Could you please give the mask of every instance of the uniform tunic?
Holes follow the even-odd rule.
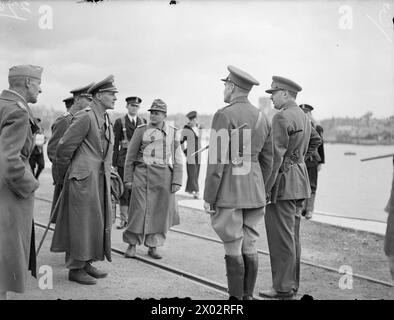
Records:
[[[32,174],[28,160],[34,146],[34,135],[39,128],[35,122],[31,111],[25,99],[17,93],[10,90],[4,90],[0,97],[0,291],[12,291],[21,293],[25,291],[25,286],[28,269],[32,270],[32,274],[35,275],[35,252],[33,214],[34,192],[38,188],[39,184]]]
[[[135,234],[143,235],[161,233],[166,233],[171,226],[179,224],[179,219],[178,210],[175,198],[175,193],[171,193],[171,185],[175,184],[182,185],[182,153],[179,143],[179,139],[176,135],[176,129],[163,121],[163,128],[156,128],[149,124],[139,126],[136,130],[129,144],[125,164],[124,183],[132,182],[132,190],[130,204],[128,214],[128,224],[123,234],[123,240],[129,244]]]
[[[59,142],[59,146],[56,152],[56,164],[59,177],[64,177],[63,189],[55,211],[58,217],[50,251],[57,252],[67,252],[70,258],[78,261],[102,260],[106,257],[111,262],[111,207],[110,176],[113,140],[114,138],[111,124],[106,125],[105,116],[99,112],[99,108],[93,101],[91,106],[75,114],[73,121]]]

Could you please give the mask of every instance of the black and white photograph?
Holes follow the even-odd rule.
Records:
[[[149,316],[231,315],[247,317],[249,310],[245,300],[259,300],[262,306],[272,300],[394,300],[394,1],[226,0],[82,0],[36,1],[0,0],[0,300],[129,300],[150,301]],[[182,301],[202,301],[200,305],[182,306]],[[172,307],[171,298],[179,299]]]

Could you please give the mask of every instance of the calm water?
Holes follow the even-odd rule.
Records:
[[[384,208],[387,203],[389,196],[393,174],[393,169],[392,158],[388,158],[364,162],[359,161],[363,158],[386,154],[394,152],[394,146],[365,146],[342,144],[325,144],[325,150],[326,162],[319,173],[319,177],[315,209],[317,211],[333,214],[346,217],[351,217],[375,220],[386,222],[387,217],[387,213],[384,212]],[[202,164],[200,173],[199,182],[202,196],[206,171],[206,165]],[[344,152],[355,152],[356,156],[345,156]],[[186,184],[186,170],[184,176],[184,187]],[[206,150],[202,157],[206,157],[208,152]],[[206,145],[205,141],[202,145]]]

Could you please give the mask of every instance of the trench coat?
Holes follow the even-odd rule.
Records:
[[[265,114],[252,105],[246,97],[240,97],[233,100],[230,104],[216,112],[212,121],[208,164],[205,182],[204,201],[218,207],[245,209],[262,207],[266,205],[265,183],[272,170],[272,146],[271,127]],[[244,124],[248,125],[241,130],[239,135],[232,136],[228,143],[222,143],[215,147],[218,133],[222,130],[229,136],[232,130]],[[238,136],[238,150],[232,153],[232,145]]]
[[[48,142],[47,153],[48,157],[52,164],[52,175],[55,187],[54,188],[53,200],[52,202],[51,213],[53,212],[58,199],[60,195],[62,189],[62,185],[59,180],[61,180],[56,175],[56,164],[55,166],[56,149],[60,140],[70,125],[73,117],[71,113],[67,112],[62,115],[56,119],[51,128],[52,135]],[[51,223],[56,223],[56,215],[52,215]]]
[[[125,233],[129,232],[139,234],[166,233],[171,226],[179,224],[179,215],[175,195],[171,190],[172,184],[182,185],[182,153],[176,128],[169,125],[163,121],[163,128],[156,128],[149,124],[140,125],[136,130],[129,144],[125,162],[124,183],[132,182],[132,190],[128,215],[129,220]]]
[[[97,105],[93,101],[92,105],[75,114],[72,123],[60,140],[56,153],[55,163],[57,168],[59,177],[64,177],[63,188],[58,203],[54,209],[57,216],[56,225],[51,247],[52,252],[67,252],[71,258],[82,261],[97,260],[102,260],[106,257],[111,262],[111,195],[110,184],[113,138],[112,123],[105,132],[105,123],[104,116],[100,113]]]
[[[34,147],[34,135],[39,129],[28,105],[23,97],[11,90],[4,90],[0,97],[0,291],[12,291],[21,293],[25,291],[25,286],[28,269],[35,275],[35,250],[33,217],[34,191],[38,188],[39,183],[32,174],[28,159]]]
[[[276,203],[277,200],[295,200],[309,198],[311,194],[311,191],[307,169],[305,162],[305,157],[307,158],[316,151],[321,142],[320,136],[312,126],[310,121],[306,114],[301,110],[295,102],[289,100],[279,112],[275,114],[272,121],[274,152],[272,172],[267,183],[267,190],[270,194],[272,203]]]

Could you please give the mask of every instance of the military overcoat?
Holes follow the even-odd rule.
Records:
[[[182,154],[176,129],[165,122],[162,128],[155,128],[149,124],[139,126],[136,130],[129,144],[125,163],[124,182],[132,182],[132,190],[128,215],[129,219],[127,228],[125,232],[130,232],[140,234],[165,233],[170,227],[179,223],[179,217],[175,194],[171,192],[171,184],[182,185]]]
[[[84,261],[93,260],[103,260],[105,256],[111,262],[111,204],[110,181],[113,141],[113,131],[111,123],[106,130],[104,115],[100,114],[98,106],[93,102],[91,106],[75,114],[71,124],[60,141],[56,153],[55,165],[59,176],[64,178],[63,188],[57,205],[54,209],[57,215],[56,226],[50,251],[59,252],[68,252],[71,258]]]
[[[24,292],[27,273],[29,265],[35,275],[35,251],[33,217],[34,191],[38,188],[39,183],[32,174],[28,159],[34,147],[34,134],[39,129],[28,105],[23,97],[11,90],[4,90],[0,97],[0,291]]]

